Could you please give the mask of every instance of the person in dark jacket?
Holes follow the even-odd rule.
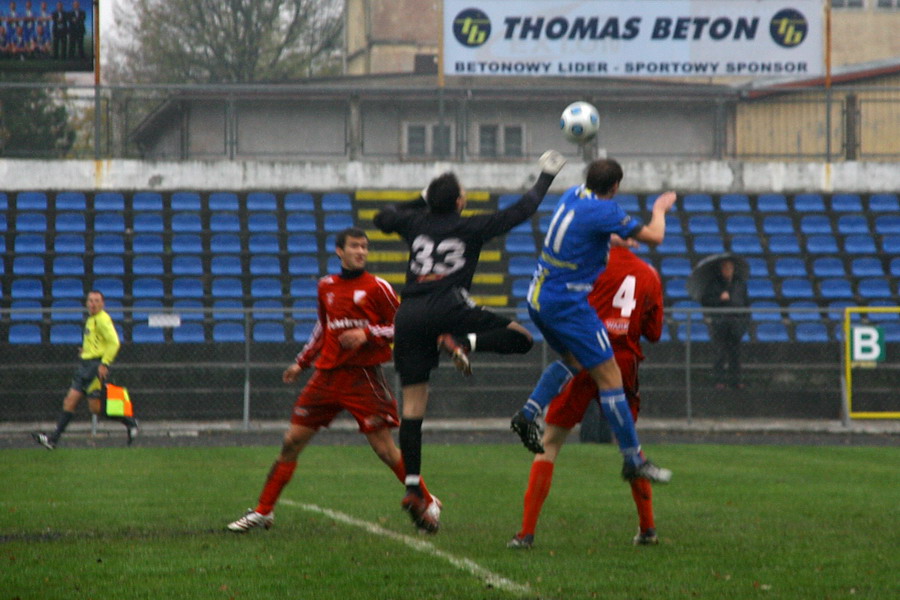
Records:
[[[710,313],[711,327],[711,337],[714,345],[716,357],[713,368],[716,389],[722,390],[729,386],[738,389],[745,387],[741,377],[740,352],[741,341],[749,326],[749,314],[744,312],[718,312]],[[703,292],[701,303],[704,307],[717,308],[743,308],[749,306],[746,282],[741,278],[736,276],[735,262],[730,259],[723,259],[719,264],[719,271],[716,277],[711,278]]]

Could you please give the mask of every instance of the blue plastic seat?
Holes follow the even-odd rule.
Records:
[[[239,218],[236,213],[220,212],[210,215],[209,230],[214,233],[237,233],[242,230]]]
[[[19,322],[23,321],[40,322],[43,320],[43,315],[41,302],[37,300],[17,300],[10,303],[10,313],[9,317],[11,322]]]
[[[534,238],[532,235],[524,234],[517,234],[515,235],[507,235],[505,238],[505,247],[506,251],[512,254],[527,254],[533,256],[536,254],[536,250]]]
[[[531,220],[529,219],[510,229],[509,234],[532,234],[533,230]]]
[[[318,298],[318,283],[316,279],[308,278],[296,278],[291,280],[290,289],[290,295],[294,298]]]
[[[123,215],[119,213],[109,212],[103,212],[95,214],[93,229],[95,233],[123,233],[125,230],[125,223]]]
[[[158,313],[162,311],[163,305],[161,301],[156,299],[141,298],[141,299],[134,300],[132,307],[133,309],[131,314],[132,320],[136,323],[141,322],[146,324],[151,313]]]
[[[321,199],[321,207],[324,212],[340,211],[344,211],[348,212],[352,210],[352,206],[350,196],[345,193],[325,193]]]
[[[252,234],[248,241],[248,248],[251,254],[276,254],[280,252],[279,244],[277,236],[270,234]]]
[[[684,236],[680,235],[666,235],[662,243],[656,247],[656,251],[660,254],[668,254],[687,255],[687,246]]]
[[[214,298],[243,298],[243,287],[240,279],[229,277],[214,277],[212,281],[211,293]]]
[[[286,341],[284,326],[281,322],[265,321],[253,324],[252,336],[253,342],[266,343],[282,343]]]
[[[802,193],[796,195],[793,200],[793,210],[800,214],[816,212],[825,212],[825,207],[823,197],[817,193]]]
[[[675,277],[689,277],[692,271],[690,260],[684,257],[664,256],[660,263],[660,273],[664,278]],[[535,261],[531,258],[531,273],[535,268]]]
[[[546,234],[552,221],[553,216],[552,214],[548,214],[539,217],[538,222],[538,230],[542,236]],[[667,227],[667,233],[669,230]]]
[[[884,252],[890,255],[896,255],[900,254],[900,234],[896,235],[884,235],[882,241],[882,248]]]
[[[245,333],[243,323],[227,322],[219,322],[214,324],[212,334],[212,338],[214,342],[224,343],[233,342],[245,342]]]
[[[301,298],[303,299],[298,299],[293,302],[291,316],[297,321],[308,320],[316,321],[318,318],[318,302],[317,298]]]
[[[678,300],[672,304],[672,317],[678,322],[690,320],[703,322],[704,318],[703,312],[700,310],[701,304],[693,300]],[[691,310],[684,310],[686,309],[693,309]]]
[[[136,255],[143,254],[159,254],[163,253],[164,249],[163,241],[161,235],[157,234],[144,234],[140,235],[135,235],[132,241],[132,250]]]
[[[0,232],[4,232],[7,231],[8,227],[6,215],[0,212]],[[0,248],[0,252],[5,251],[5,238],[2,236],[0,236],[0,239],[4,244],[2,248]]]
[[[695,193],[685,195],[682,202],[682,209],[686,212],[713,212],[714,209],[711,194]],[[652,207],[652,203],[650,203],[648,198],[648,207]]]
[[[773,299],[776,297],[774,287],[772,283],[769,279],[755,278],[749,278],[747,282],[747,288],[749,299]]]
[[[191,255],[177,255],[172,258],[171,269],[171,274],[178,276],[199,276],[204,274],[202,261],[199,256]]]
[[[93,288],[103,293],[106,298],[115,299],[122,299],[124,296],[124,286],[121,279],[109,277],[111,278],[100,278],[95,280],[93,284]]]
[[[65,211],[69,210],[76,211],[82,211],[86,210],[86,199],[84,193],[80,192],[66,191],[68,192],[61,192],[56,195],[55,204],[57,211]]]
[[[694,252],[698,254],[717,254],[725,252],[724,241],[720,235],[698,235],[693,238]]]
[[[779,303],[772,301],[755,301],[750,304],[751,311],[751,320],[755,322],[764,321],[781,321],[782,317]]]
[[[336,233],[355,225],[352,216],[348,213],[332,213],[324,215],[324,220],[323,227],[326,232]]]
[[[8,335],[8,343],[17,345],[30,344],[36,345],[42,343],[41,327],[39,325],[27,323],[18,323],[10,325]]]
[[[750,277],[756,278],[769,276],[769,270],[768,265],[765,259],[760,257],[747,257],[746,259],[749,267]]]
[[[525,255],[519,255],[509,257],[508,272],[511,276],[523,277],[528,276],[534,273],[536,262],[535,258]]]
[[[134,233],[164,233],[164,226],[162,214],[154,212],[142,212],[134,214],[133,229]]]
[[[823,343],[831,341],[828,328],[824,323],[803,322],[796,325],[794,334],[797,342],[808,343]]]
[[[804,278],[794,277],[783,279],[781,286],[781,296],[787,299],[809,299],[814,297],[814,293],[812,284],[810,280]]]
[[[161,279],[148,277],[135,278],[132,284],[132,296],[135,298],[161,298],[165,295],[163,283]]]
[[[43,276],[45,273],[44,258],[40,256],[23,255],[25,256],[15,256],[13,260],[12,271],[13,275],[32,275]]]
[[[820,293],[823,298],[828,300],[835,299],[852,299],[854,296],[849,280],[841,278],[829,278],[820,281]]]
[[[296,323],[294,327],[293,338],[295,342],[305,343],[311,336],[315,326],[315,322],[301,321]]]
[[[315,210],[314,198],[313,198],[312,194],[301,192],[291,192],[284,195],[284,211],[306,211],[311,212]]]
[[[812,270],[814,275],[819,278],[840,277],[846,276],[846,270],[843,262],[840,258],[834,257],[816,257],[812,263]]]
[[[527,278],[519,278],[512,281],[511,294],[514,299],[519,300],[526,298],[531,281],[531,277]]]
[[[831,199],[831,210],[835,212],[844,212],[861,213],[863,210],[861,198],[858,194],[843,193],[839,194],[834,194]]]
[[[19,234],[15,237],[13,246],[15,254],[42,254],[46,252],[46,248],[44,235],[34,234]]]
[[[856,214],[840,215],[837,221],[837,232],[843,235],[854,234],[867,234],[871,232],[868,221],[865,216]]]
[[[177,234],[172,236],[171,248],[173,253],[178,254],[201,254],[203,250],[202,242],[200,236],[195,234]]]
[[[110,298],[105,301],[105,309],[106,311],[114,321],[120,321],[124,320],[125,316],[121,299]],[[116,324],[116,328],[120,335],[120,340],[121,338],[122,330],[120,326]],[[81,302],[82,306],[83,302]]]
[[[206,313],[200,309],[204,309],[202,301],[195,299],[184,299],[176,298],[172,304],[174,312],[179,314],[182,321],[203,321]]]
[[[94,195],[94,211],[125,211],[125,204],[124,197],[121,193],[115,192],[101,192]]]
[[[725,231],[730,234],[757,234],[757,228],[756,223],[753,217],[745,215],[733,215],[726,218]]]
[[[0,192],[0,211],[5,211],[7,210],[9,206],[7,194],[4,192]]]
[[[855,234],[844,237],[844,251],[849,254],[876,254],[877,250],[875,240],[873,236],[868,234]]]
[[[171,225],[171,231],[175,233],[200,233],[203,229],[199,213],[183,212],[172,214]]]
[[[889,268],[888,270],[891,276],[895,278],[900,278],[900,257],[895,257],[890,260],[889,264]]]
[[[242,251],[241,242],[239,236],[232,234],[214,234],[210,239],[210,252],[215,255],[220,254],[238,254]]]
[[[124,262],[122,257],[118,255],[98,255],[94,257],[92,268],[92,273],[96,275],[111,276],[123,276],[125,272]]]
[[[279,231],[278,223],[276,215],[272,213],[251,213],[248,217],[247,228],[250,233],[275,233]]]
[[[85,297],[84,283],[82,279],[72,278],[55,278],[51,285],[51,295],[54,299],[65,298],[81,298]]]
[[[808,252],[814,254],[834,254],[840,251],[839,250],[836,238],[832,235],[811,235],[807,237],[806,246]]]
[[[47,229],[47,222],[46,215],[42,213],[37,213],[21,212],[16,215],[15,226],[17,232],[45,232]]]
[[[46,194],[44,192],[30,191],[18,192],[16,196],[16,208],[18,211],[29,210],[38,210],[45,211],[48,207]]]
[[[254,298],[281,298],[282,292],[281,281],[276,278],[264,277],[254,278],[251,282],[251,296]]]
[[[869,212],[883,212],[896,213],[900,212],[900,200],[896,194],[890,193],[881,193],[877,194],[873,194],[869,197],[868,202]]]
[[[757,199],[757,211],[764,213],[784,213],[788,212],[788,207],[786,198],[783,194],[773,193],[759,195]]]
[[[58,254],[84,254],[86,250],[85,236],[77,234],[61,234],[54,237],[53,250]],[[39,244],[40,250],[30,250],[42,252],[46,251],[43,236],[39,236]],[[19,247],[19,241],[17,236],[15,244],[16,253],[30,251]]]
[[[692,343],[702,343],[710,341],[710,335],[707,325],[703,322],[698,322],[690,321],[690,332],[688,332],[688,323],[682,323],[678,324],[675,337],[678,341],[687,342],[689,338]]]
[[[800,220],[800,232],[807,235],[822,234],[832,234],[833,232],[830,219],[826,216],[822,215],[803,215]]]
[[[775,274],[780,277],[806,277],[808,274],[804,258],[794,257],[776,257],[774,267]]]
[[[256,211],[276,211],[278,207],[276,198],[274,194],[270,192],[249,192],[246,198],[246,209],[251,212]],[[309,212],[315,209],[310,195]]]
[[[274,320],[283,321],[284,317],[284,307],[280,300],[258,300],[253,303],[253,308],[252,317],[256,320]]]
[[[102,234],[94,236],[93,245],[93,251],[97,254],[123,254],[125,250],[124,236],[116,234]]]
[[[879,277],[861,279],[858,283],[857,290],[859,297],[865,302],[875,299],[888,299],[893,296],[890,283],[886,278]]]
[[[720,197],[719,202],[720,210],[727,213],[744,212],[751,212],[750,202],[748,196],[745,194],[731,193],[733,194],[724,194]]]
[[[59,299],[53,301],[51,305],[51,311],[50,315],[52,321],[56,321],[83,322],[84,304],[82,300],[68,299]]]
[[[791,340],[787,329],[783,323],[777,322],[762,322],[756,324],[756,340],[760,342],[787,342]]]
[[[666,298],[671,299],[685,299],[690,297],[687,289],[687,278],[671,278],[666,281],[664,289]]]
[[[857,257],[852,259],[850,265],[850,272],[855,277],[883,277],[885,274],[884,268],[880,259],[876,257],[868,256]]]
[[[641,210],[638,198],[635,194],[616,194],[612,199],[619,204],[626,213],[634,215],[642,211]],[[516,201],[519,197],[521,196],[516,196]]]
[[[290,256],[288,263],[288,274],[293,276],[302,275],[319,275],[319,263],[317,257],[309,255],[305,256],[301,255],[302,256]]]
[[[205,331],[202,323],[191,322],[183,323],[172,330],[172,341],[175,343],[202,343],[206,342]]]
[[[164,274],[164,265],[160,256],[150,255],[143,255],[133,258],[131,272],[136,275],[147,276],[160,276]]]
[[[80,256],[72,255],[64,255],[54,258],[52,271],[54,275],[65,276],[83,276],[85,273],[84,259]]]
[[[231,192],[214,192],[209,195],[208,202],[208,209],[211,211],[235,211],[239,210],[238,194]]]
[[[176,277],[172,283],[172,298],[204,298],[204,288],[202,279],[198,277]]]
[[[163,205],[162,194],[155,192],[136,192],[132,199],[132,209],[136,211],[159,211],[163,210]]]
[[[707,215],[693,215],[688,218],[688,232],[691,234],[718,234],[720,231],[718,222],[715,217]]]
[[[327,260],[326,269],[326,273],[336,273],[340,271],[341,267],[341,263],[340,259],[336,256],[330,256]]]
[[[221,300],[215,300],[213,304],[212,316],[215,321],[222,321],[233,320],[244,321],[243,303],[239,300],[229,299],[223,299]]]
[[[551,194],[547,193],[537,208],[537,213],[553,213],[558,205],[561,195],[559,194]],[[513,203],[522,195],[518,195],[511,203]]]
[[[211,261],[210,270],[213,275],[236,276],[240,276],[243,272],[240,257],[232,255],[219,255],[212,257]]]
[[[152,327],[143,323],[133,325],[131,338],[133,343],[138,344],[152,343],[161,344],[165,343],[164,329],[160,327]]]
[[[762,224],[762,231],[768,235],[793,234],[795,233],[794,224],[790,217],[783,215],[769,215],[764,218]]]
[[[56,214],[55,231],[58,232],[75,232],[82,233],[86,231],[86,221],[83,213],[61,212]]]
[[[271,275],[276,276],[282,273],[280,262],[277,256],[269,255],[253,255],[250,260],[250,274],[255,276],[266,275]]]
[[[304,235],[292,235],[287,238],[287,251],[292,254],[302,253],[315,254],[318,252],[318,244],[315,235],[306,234]]]
[[[810,300],[799,300],[790,303],[788,307],[788,319],[792,321],[817,321],[821,319],[821,316],[818,304]]]
[[[286,220],[286,231],[290,233],[301,232],[308,232],[312,233],[317,231],[316,220],[314,214],[300,213],[288,213]]]
[[[58,345],[80,345],[83,341],[83,334],[82,329],[79,325],[63,323],[55,323],[50,326],[49,340],[51,344]]]
[[[200,195],[195,192],[182,191],[173,193],[170,199],[170,208],[174,211],[201,211],[201,204]]]
[[[741,255],[755,255],[762,254],[764,251],[762,244],[758,236],[754,235],[734,235],[731,240],[731,251],[736,254]]]
[[[900,319],[900,315],[897,311],[879,312],[872,311],[872,312],[867,313],[868,319],[873,322],[881,322],[886,321],[891,322]],[[885,307],[896,308],[897,304],[892,299],[873,299],[869,304],[870,307]]]
[[[876,216],[874,224],[876,233],[882,235],[895,235],[900,234],[900,215],[896,214],[886,214]]]

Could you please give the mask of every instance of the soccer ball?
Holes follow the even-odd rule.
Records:
[[[567,105],[560,118],[560,127],[566,139],[573,143],[580,144],[586,143],[595,137],[599,128],[599,115],[597,109],[590,103],[580,101]]]

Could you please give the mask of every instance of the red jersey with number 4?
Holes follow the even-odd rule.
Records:
[[[657,342],[662,332],[663,318],[663,297],[660,277],[654,268],[624,247],[612,247],[605,271],[601,273],[588,297],[589,302],[604,323],[615,352],[627,351],[633,354],[639,361],[644,359],[639,341],[642,335],[652,342]]]
[[[347,279],[337,275],[329,275],[320,279],[318,285],[318,320],[307,343],[297,357],[297,363],[305,369],[315,361],[316,369],[333,369],[346,366],[370,366],[387,362],[391,357],[391,344],[394,334],[394,317],[400,301],[389,283],[365,271],[361,276]],[[365,329],[367,342],[355,349],[342,348],[339,338],[342,332],[358,328]]]

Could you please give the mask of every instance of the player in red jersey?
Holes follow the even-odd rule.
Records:
[[[397,404],[380,366],[391,358],[391,345],[394,335],[394,318],[399,302],[391,284],[365,271],[368,254],[368,238],[362,229],[350,228],[339,233],[336,239],[336,252],[341,261],[341,274],[324,276],[318,283],[318,321],[309,340],[292,364],[283,373],[284,383],[294,383],[304,369],[314,366],[315,370],[294,405],[290,428],[286,432],[281,450],[268,475],[256,508],[228,525],[229,530],[241,533],[257,527],[271,528],[274,520],[273,509],[281,492],[293,475],[299,455],[320,428],[327,427],[343,409],[352,414],[378,457],[389,466],[402,483],[407,475],[401,454],[394,442],[390,430],[399,424]],[[419,528],[434,533],[439,527],[440,502],[426,491],[429,517]]]
[[[624,390],[633,419],[637,421],[640,405],[638,365],[644,359],[640,342],[641,335],[654,343],[660,338],[663,322],[663,299],[661,281],[655,269],[624,247],[612,247],[606,270],[598,277],[587,299],[606,327],[623,380]],[[522,529],[507,545],[511,548],[529,548],[533,545],[534,533],[543,503],[549,493],[555,461],[571,429],[581,421],[590,402],[597,399],[597,387],[587,371],[582,371],[572,379],[559,395],[552,400],[545,417],[547,427],[542,440],[545,452],[536,455],[533,461],[524,502]],[[630,483],[639,518],[639,531],[633,540],[635,544],[648,545],[658,543],[652,507],[652,489],[649,479],[633,478]]]

